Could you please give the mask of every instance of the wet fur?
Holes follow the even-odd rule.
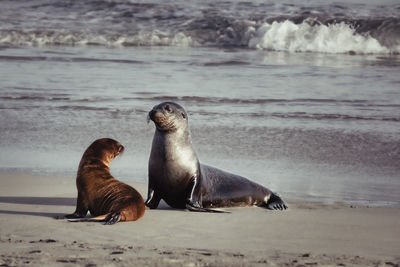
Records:
[[[119,215],[118,221],[134,221],[140,218],[144,215],[145,209],[144,201],[139,192],[132,187],[115,179],[111,174],[109,170],[109,165],[113,158],[123,152],[123,146],[113,139],[104,138],[97,140],[89,146],[83,155],[79,165],[76,182],[78,195],[76,211],[72,214],[64,216],[69,219],[84,218],[88,211],[94,216],[98,216],[90,220],[95,221],[110,220]]]
[[[190,131],[187,120],[187,112],[179,105],[172,102],[164,102],[154,107],[149,113],[149,118],[154,121],[156,127],[149,162],[149,180],[148,197],[145,204],[152,209],[157,208],[160,200],[164,199],[169,206],[176,208],[186,208],[192,211],[202,211],[213,212],[212,208],[220,207],[257,206],[264,207],[268,209],[277,209],[282,210],[288,208],[279,196],[268,189],[243,177],[220,170],[200,163],[192,146]]]

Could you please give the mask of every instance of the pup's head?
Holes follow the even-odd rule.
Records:
[[[117,141],[113,139],[109,138],[103,138],[95,140],[89,147],[88,147],[84,153],[83,158],[97,159],[102,161],[107,165],[109,165],[112,160],[117,156],[123,153],[124,149],[124,147]]]

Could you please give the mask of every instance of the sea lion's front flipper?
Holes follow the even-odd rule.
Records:
[[[91,221],[87,218],[75,218],[71,219],[68,219],[68,222],[87,222]]]
[[[203,212],[220,213],[230,213],[230,212],[222,210],[212,209],[204,208],[197,204],[188,202],[185,207],[186,207],[187,210],[195,212]]]
[[[57,216],[56,219],[76,219],[83,218],[87,215],[85,214],[80,214],[76,212],[73,212],[75,213],[65,215],[63,216]]]
[[[199,212],[203,212],[224,213],[230,213],[230,212],[205,208],[200,205],[200,194],[199,189],[200,191],[200,186],[198,182],[200,180],[196,177],[192,177],[188,187],[187,190],[187,196],[188,194],[187,200],[185,206],[189,211]]]
[[[78,192],[77,202],[76,205],[76,209],[74,213],[65,215],[64,216],[63,218],[57,216],[56,219],[73,219],[84,218],[86,215],[88,211],[88,206],[87,201],[84,200],[87,199],[83,196],[82,192]]]
[[[145,205],[151,209],[156,209],[158,207],[159,203],[161,200],[161,198],[157,192],[149,185],[148,190],[148,197],[146,201],[145,200]]]
[[[69,218],[68,221],[71,222],[107,222],[104,224],[114,224],[119,221],[119,216],[118,218],[114,218],[120,215],[119,213],[113,213],[115,214],[109,213],[107,214],[106,214],[90,218]],[[116,219],[117,219],[115,222],[113,221]]]

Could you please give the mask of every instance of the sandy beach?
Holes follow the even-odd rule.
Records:
[[[79,1],[63,0],[1,0],[0,13],[0,99],[0,266],[299,266],[400,266],[400,0],[296,1],[176,0],[172,1],[92,0]],[[110,226],[92,222],[73,223],[60,218],[75,211],[77,193],[75,175],[83,152],[94,140],[107,137],[117,140],[126,148],[123,155],[112,162],[110,169],[114,177],[135,187],[147,199],[148,165],[156,126],[147,119],[153,107],[165,101],[175,102],[186,110],[193,146],[200,163],[248,178],[279,194],[290,207],[284,211],[272,211],[255,207],[225,209],[230,213],[198,213],[173,209],[162,202],[157,210],[147,210],[139,221],[120,223]]]
[[[287,199],[289,210],[281,212],[252,207],[226,209],[232,213],[224,214],[194,213],[182,210],[171,209],[164,204],[159,210],[146,210],[145,216],[137,222],[119,223],[113,226],[106,226],[99,223],[74,223],[54,218],[74,211],[76,193],[74,177],[52,177],[1,173],[0,178],[0,266],[178,266],[399,266],[400,262],[400,212],[399,208],[350,206],[343,204],[326,205]],[[141,195],[146,196],[146,184],[136,183],[129,183],[140,191]]]

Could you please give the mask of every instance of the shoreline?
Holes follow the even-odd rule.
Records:
[[[372,201],[360,200],[351,200],[349,199],[341,201],[335,200],[331,198],[322,198],[321,196],[305,195],[301,195],[297,193],[289,192],[284,192],[280,194],[286,202],[287,201],[294,203],[306,203],[326,205],[326,206],[337,205],[347,206],[353,208],[365,207],[368,208],[396,208],[400,209],[400,202],[394,202],[379,200]],[[67,180],[72,180],[74,183],[76,178],[76,173],[72,171],[71,175],[63,174],[57,174],[52,172],[48,173],[40,172],[30,172],[29,170],[19,169],[6,169],[2,168],[4,169],[0,169],[0,177],[3,175],[14,175],[18,176],[20,175],[24,176],[40,177],[60,179],[64,181]],[[117,174],[116,178],[121,181],[135,187],[135,186],[144,187],[141,193],[143,198],[145,199],[147,195],[147,183],[143,180],[147,180],[147,178],[140,179],[141,181],[125,178],[119,179],[120,175]],[[260,184],[264,186],[262,182],[253,180],[255,182]],[[295,196],[287,197],[288,194],[295,195]],[[140,177],[144,177],[145,175],[139,174]],[[114,170],[111,169],[111,172],[114,173]],[[165,202],[164,205],[168,205]]]
[[[128,266],[134,264],[172,266],[198,266],[211,265],[226,266],[239,265],[243,266],[318,265],[335,266],[339,265],[354,266],[376,265],[381,266],[395,266],[400,263],[398,252],[400,245],[400,209],[396,207],[377,207],[353,206],[341,203],[327,204],[295,200],[287,200],[290,209],[286,211],[269,211],[258,207],[236,208],[229,208],[230,214],[220,214],[198,213],[172,209],[164,204],[157,210],[146,210],[144,217],[136,222],[119,223],[113,226],[107,226],[97,223],[71,223],[65,220],[57,220],[53,217],[73,212],[75,208],[76,195],[75,178],[49,177],[39,175],[8,173],[0,173],[0,255],[0,264],[5,266],[22,265],[41,266],[46,265],[65,266],[77,264],[89,266],[106,265]],[[127,182],[145,196],[147,188],[146,184]]]

